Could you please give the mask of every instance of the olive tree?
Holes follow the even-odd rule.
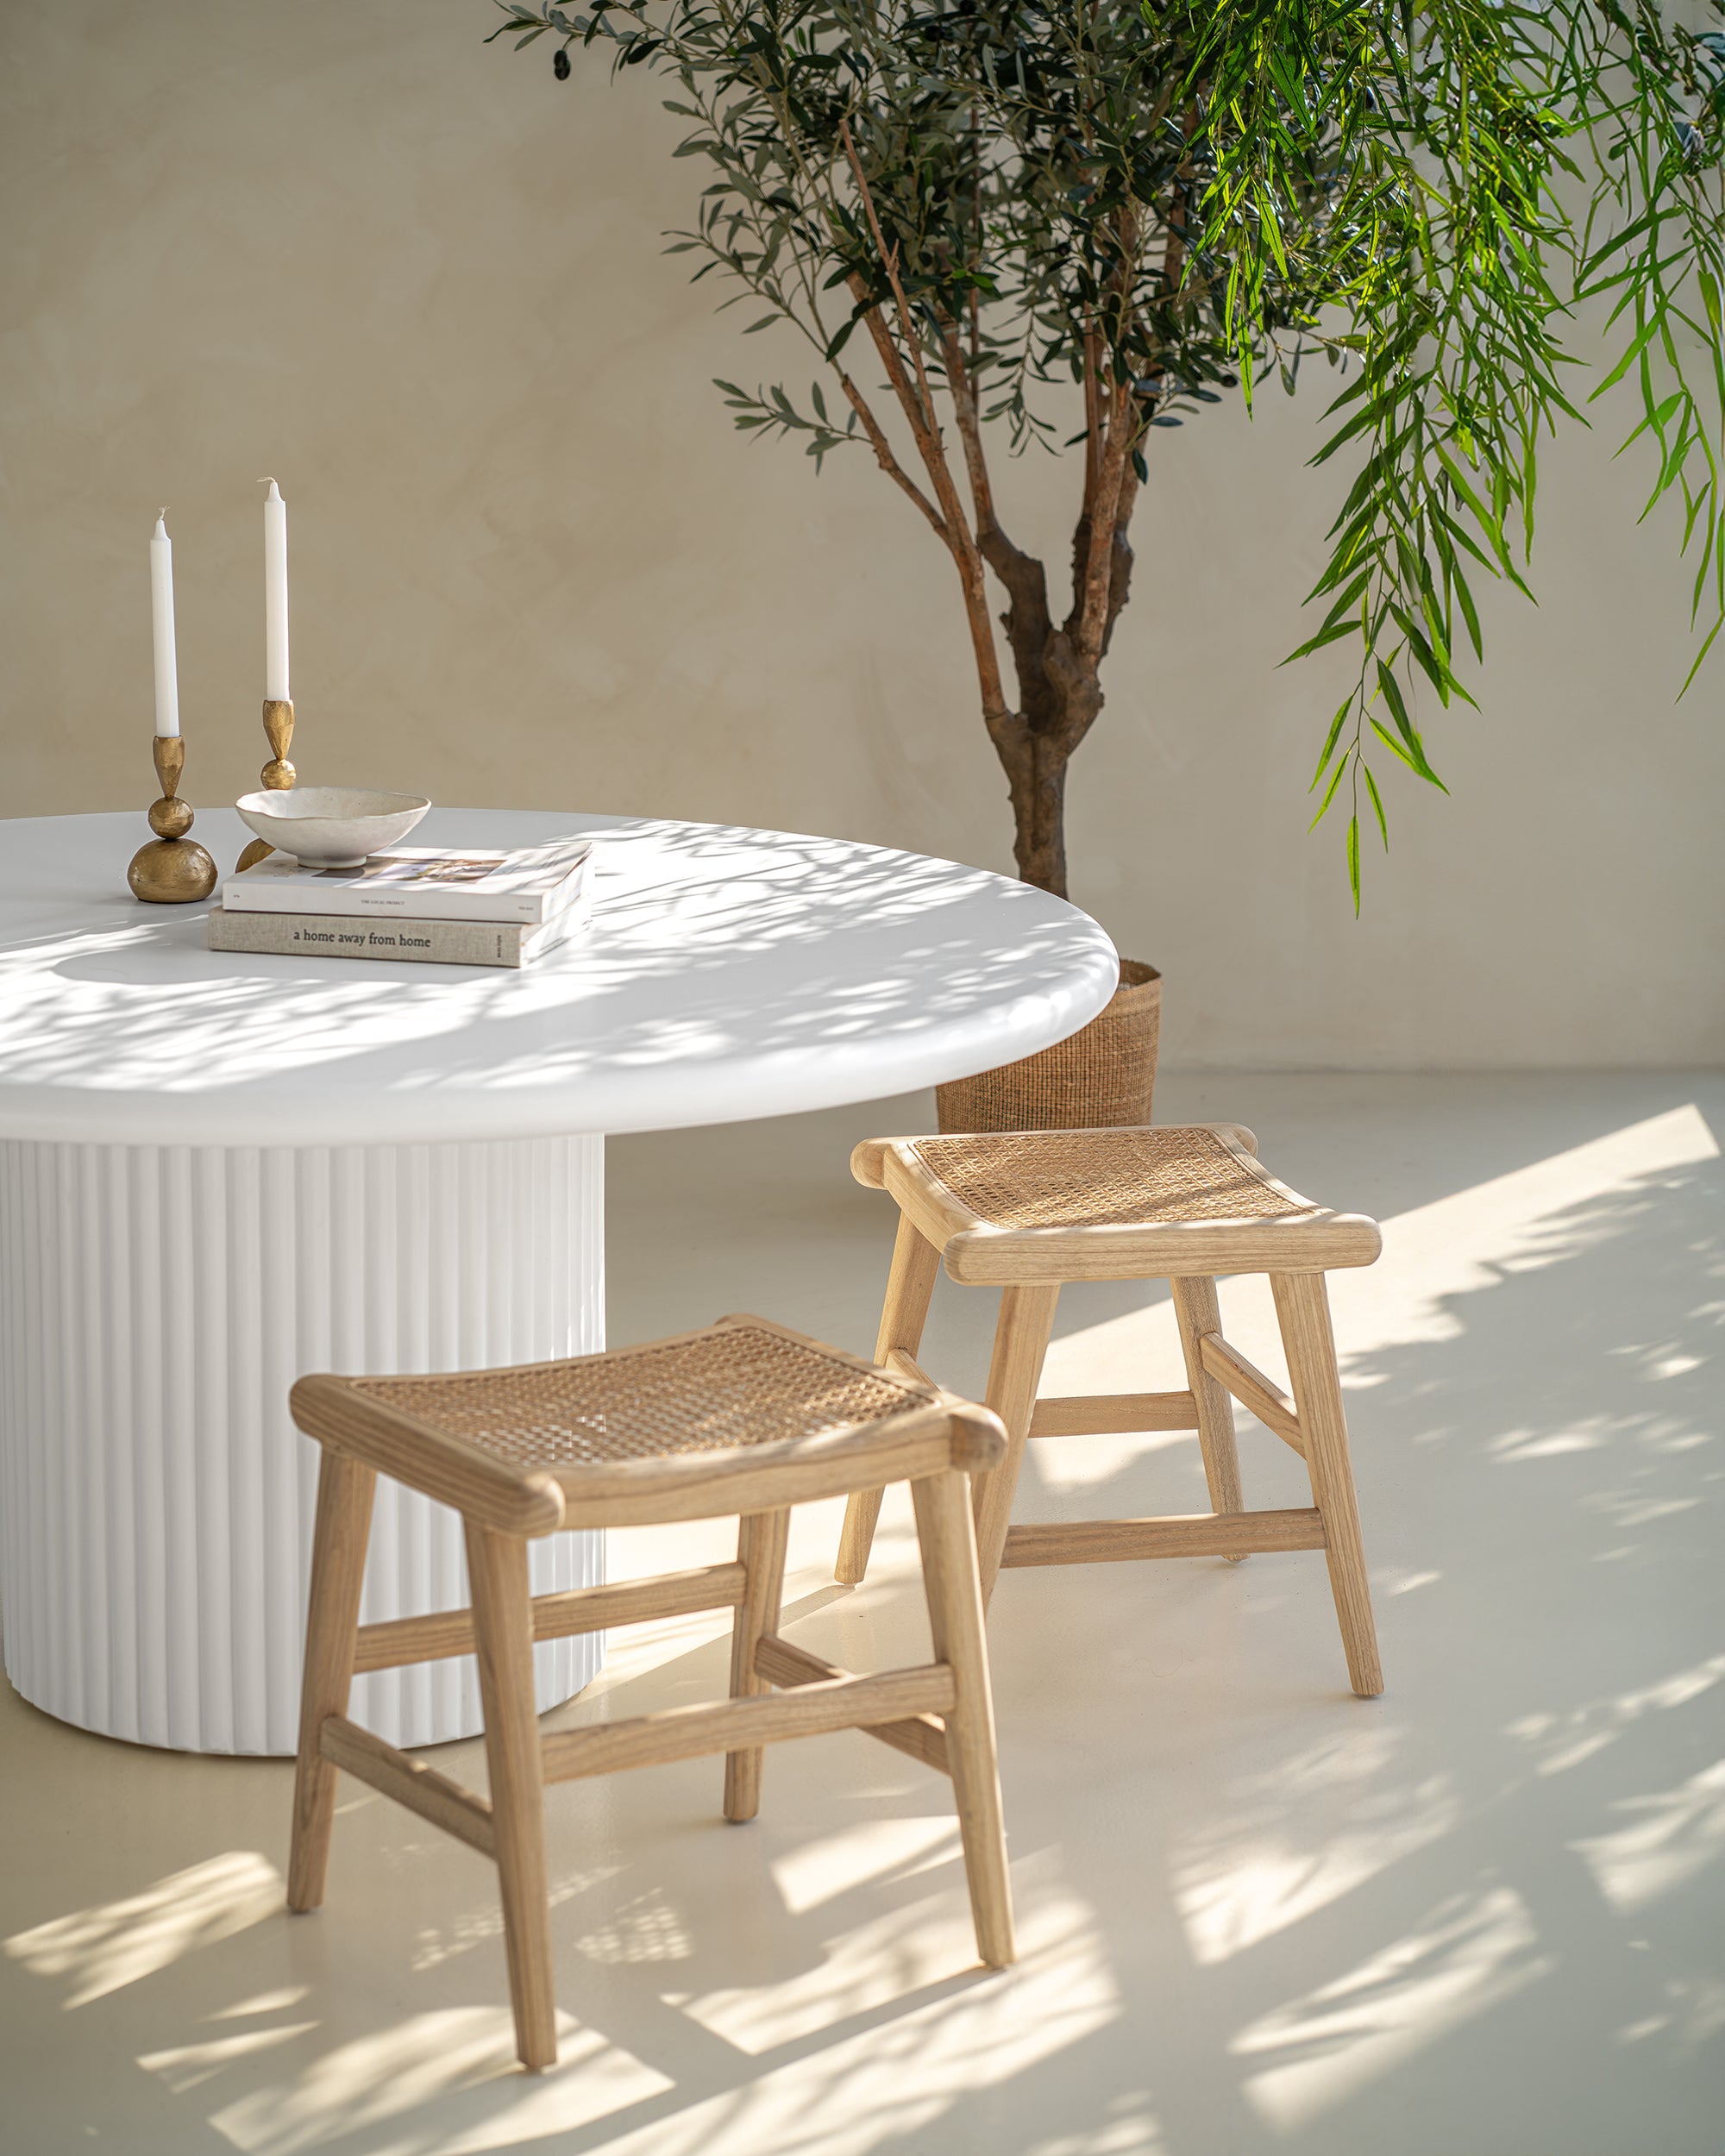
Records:
[[[1649,500],[1678,500],[1705,656],[1725,615],[1721,333],[1725,38],[1672,24],[1649,0],[590,0],[583,8],[499,3],[519,46],[549,36],[561,77],[575,49],[672,78],[684,156],[708,174],[687,229],[668,236],[749,309],[744,335],[787,325],[818,363],[809,390],[718,383],[741,429],[803,441],[812,460],[861,445],[949,554],[957,573],[988,731],[1007,780],[1020,875],[1063,894],[1066,772],[1103,707],[1102,667],[1131,587],[1133,514],[1152,478],[1156,432],[1327,361],[1327,427],[1316,461],[1343,457],[1352,473],[1310,601],[1322,614],[1296,655],[1346,642],[1358,657],[1339,709],[1315,711],[1317,816],[1345,805],[1347,874],[1358,910],[1362,817],[1386,833],[1383,755],[1434,786],[1414,693],[1472,700],[1456,670],[1463,644],[1483,656],[1477,592],[1486,577],[1527,589],[1541,442],[1583,417],[1598,330],[1576,331],[1578,303],[1604,295],[1615,336],[1594,394],[1631,375],[1653,461]],[[1000,448],[1071,455],[1076,499],[1068,582],[1015,541],[1000,483]]]

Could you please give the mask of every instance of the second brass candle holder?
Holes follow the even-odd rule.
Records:
[[[259,774],[262,788],[272,791],[292,789],[296,777],[295,766],[286,759],[294,729],[294,707],[291,699],[265,699],[262,707],[262,723],[273,755]],[[265,859],[274,850],[267,840],[255,838],[247,845],[237,861],[235,873],[241,873]]]
[[[214,860],[201,844],[186,837],[195,818],[191,807],[177,795],[185,754],[183,738],[177,735],[154,736],[153,756],[162,794],[148,811],[148,822],[156,837],[139,849],[129,866],[128,881],[134,896],[142,902],[166,904],[193,902],[209,897],[218,875]]]

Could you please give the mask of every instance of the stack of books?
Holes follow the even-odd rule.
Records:
[[[358,868],[330,869],[303,866],[279,851],[228,881],[208,918],[208,947],[216,950],[300,956],[315,956],[510,968],[523,967],[584,921],[591,906],[589,843],[570,837],[513,851],[400,847],[371,856]]]

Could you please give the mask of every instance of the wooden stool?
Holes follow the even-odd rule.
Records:
[[[497,1861],[518,2054],[530,2068],[551,2065],[556,2056],[543,1802],[543,1783],[724,1752],[724,1816],[743,1821],[757,1812],[764,1745],[855,1727],[952,1778],[979,1953],[995,1968],[1015,1958],[968,1473],[997,1466],[1005,1439],[993,1414],[759,1319],[732,1316],[704,1331],[603,1356],[447,1376],[302,1378],[291,1394],[294,1419],[322,1447],[287,1901],[298,1912],[323,1896],[338,1769],[349,1772]],[[831,1666],[777,1633],[791,1506],[902,1478],[912,1482],[935,1658],[928,1666],[859,1677]],[[534,1705],[534,1641],[727,1606],[735,1610],[730,1700],[539,1735]],[[487,1801],[346,1719],[353,1674],[477,1651],[492,1796]],[[463,1514],[473,1608],[360,1626],[358,1620],[375,1478],[380,1470]],[[530,1597],[526,1541],[561,1529],[670,1522],[740,1515],[737,1560],[637,1582]]]
[[[1274,1178],[1257,1162],[1253,1134],[1236,1125],[1214,1125],[871,1140],[856,1147],[850,1164],[858,1181],[889,1191],[901,1213],[876,1353],[881,1362],[906,1376],[921,1376],[914,1362],[939,1263],[956,1282],[1003,1286],[987,1397],[1008,1433],[1004,1463],[978,1478],[974,1495],[985,1601],[1002,1566],[1324,1549],[1354,1691],[1369,1697],[1383,1689],[1324,1275],[1330,1269],[1373,1263],[1382,1244],[1375,1222],[1315,1205]],[[1188,1428],[1199,1435],[1213,1510],[1209,1514],[1058,1525],[1008,1526],[1026,1438]],[[1170,1393],[1038,1400],[1037,1391],[1063,1282],[1169,1277],[1190,1388]],[[1307,1460],[1314,1501],[1311,1508],[1243,1511],[1231,1394]],[[1269,1273],[1291,1379],[1292,1401],[1222,1338],[1214,1276],[1244,1270]],[[866,1570],[881,1492],[851,1496],[836,1572],[841,1583],[860,1583]]]

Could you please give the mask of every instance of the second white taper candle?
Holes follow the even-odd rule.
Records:
[[[264,505],[266,646],[265,698],[274,702],[290,699],[289,644],[285,506],[276,483],[272,478]]]
[[[155,734],[159,736],[177,736],[180,731],[178,702],[174,606],[171,542],[165,527],[165,509],[160,513],[150,544],[150,556],[155,693]]]

